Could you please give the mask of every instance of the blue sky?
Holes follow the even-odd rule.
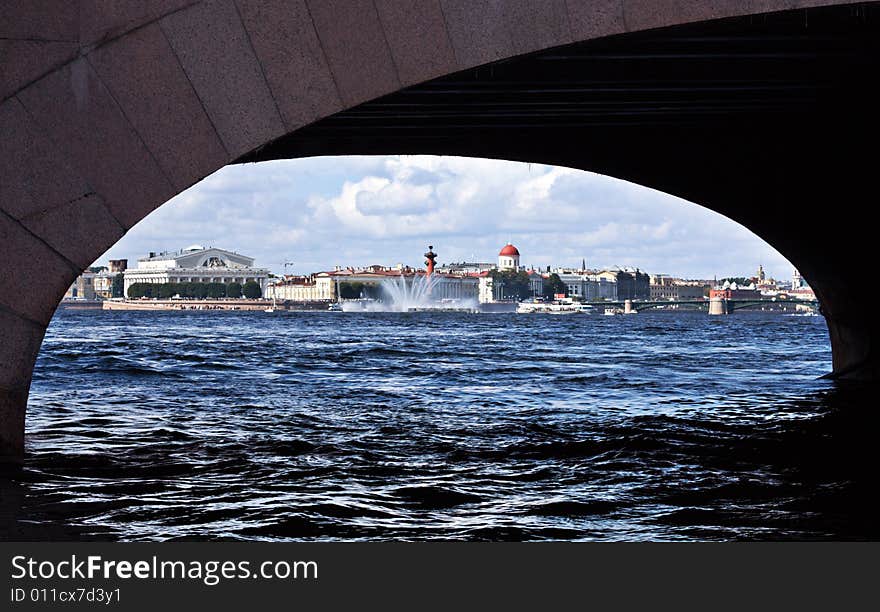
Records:
[[[142,221],[95,263],[104,264],[110,258],[129,258],[131,266],[149,251],[174,250],[193,244],[213,245],[256,257],[256,264],[281,274],[284,261],[294,262],[286,271],[303,274],[343,265],[398,264],[421,265],[426,245],[433,244],[440,263],[465,260],[494,261],[501,246],[510,241],[520,249],[523,265],[579,266],[583,258],[591,268],[636,266],[649,272],[695,278],[752,275],[760,263],[770,276],[789,279],[793,268],[776,250],[737,223],[693,203],[627,182],[587,172],[543,165],[469,158],[425,156],[351,156],[287,160],[225,167],[169,201]],[[718,237],[723,237],[725,249],[717,249]]]

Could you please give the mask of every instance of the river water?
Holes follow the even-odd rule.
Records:
[[[636,316],[210,312],[168,313],[59,311],[50,327],[36,368],[29,405],[26,467],[0,477],[0,538],[150,540],[203,539],[612,540],[877,539],[873,445],[878,420],[867,389],[817,379],[830,369],[830,348],[823,318],[763,313],[710,317],[703,313],[644,312]]]

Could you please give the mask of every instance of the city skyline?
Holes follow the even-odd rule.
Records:
[[[223,168],[154,211],[94,263],[123,258],[134,261],[152,251],[175,251],[194,243],[230,249],[255,257],[258,264],[274,272],[302,274],[352,265],[422,265],[421,254],[428,243],[436,246],[441,264],[464,261],[493,261],[500,247],[510,241],[518,246],[525,267],[579,267],[584,259],[588,268],[633,268],[690,279],[751,275],[761,264],[769,277],[790,278],[793,266],[767,243],[730,219],[677,197],[614,178],[560,167],[482,159],[426,156],[355,156],[287,160]]]

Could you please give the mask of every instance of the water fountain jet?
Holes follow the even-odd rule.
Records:
[[[433,246],[429,244],[428,252],[424,253],[426,269],[425,273],[400,274],[396,276],[382,279],[379,284],[384,299],[370,302],[349,302],[342,305],[343,310],[350,312],[409,312],[432,311],[456,311],[473,312],[479,308],[475,299],[455,300],[438,299],[432,295],[443,281],[444,275],[435,273],[437,255],[433,250]]]

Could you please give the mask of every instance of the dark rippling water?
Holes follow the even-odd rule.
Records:
[[[23,471],[2,477],[2,533],[6,539],[460,539],[465,540],[876,539],[874,449],[877,419],[867,391],[816,379],[831,368],[827,333],[823,318],[754,313],[712,318],[700,313],[645,313],[630,317],[425,314],[64,312],[55,315],[36,368],[28,415],[28,457]]]

